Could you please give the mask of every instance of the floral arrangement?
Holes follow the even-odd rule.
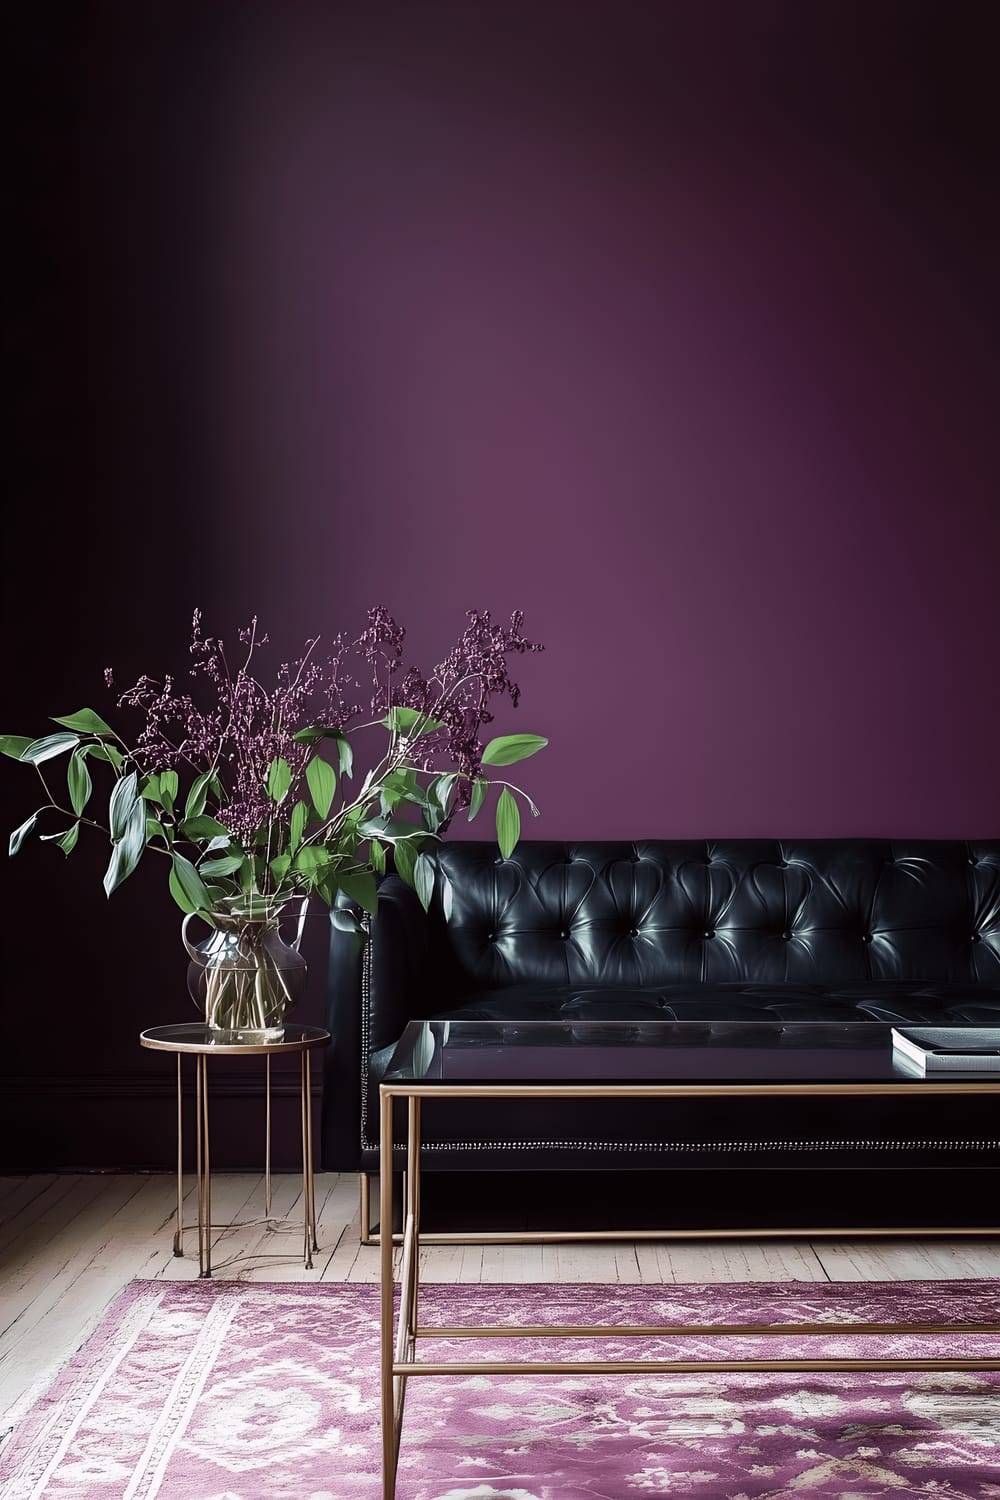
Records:
[[[190,649],[192,692],[180,692],[173,677],[143,677],[117,697],[117,706],[143,720],[132,744],[91,708],[53,719],[61,730],[38,739],[9,735],[0,738],[3,753],[36,768],[46,800],[10,837],[11,856],[35,833],[70,855],[84,827],[103,832],[111,844],[104,885],[109,896],[132,874],[147,850],[164,858],[173,899],[184,912],[265,916],[296,894],[316,895],[331,906],[339,891],[370,912],[376,908],[376,876],[385,872],[390,849],[396,870],[428,905],[434,880],[424,849],[444,832],[458,811],[475,819],[492,787],[498,789],[494,818],[500,851],[508,857],[520,837],[519,798],[537,815],[535,804],[519,788],[486,773],[532,756],[548,742],[536,734],[513,734],[482,741],[493,701],[507,696],[516,707],[520,691],[510,676],[509,657],[543,648],[524,636],[520,611],[504,626],[492,624],[489,612],[471,612],[456,645],[427,676],[403,661],[404,631],[383,607],[375,607],[357,639],[336,636],[324,658],[318,638],[306,642],[300,659],[281,665],[270,689],[258,679],[257,657],[269,642],[254,620],[240,634],[239,660],[234,663],[222,639],[203,635],[201,611],[194,612]],[[112,777],[105,822],[90,813],[94,789],[91,771],[98,767]],[[56,789],[49,763],[67,756],[65,793]],[[384,730],[380,754],[372,750],[372,732]],[[364,773],[355,784],[355,753]]]

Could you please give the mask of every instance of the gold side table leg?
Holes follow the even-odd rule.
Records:
[[[210,1162],[207,1059],[203,1054],[196,1057],[197,1075],[196,1102],[198,1120],[198,1142],[197,1157],[199,1236],[199,1278],[211,1278],[211,1173]]]
[[[305,1269],[313,1269],[312,1252],[312,1233],[310,1203],[310,1113],[308,1103],[309,1072],[308,1063],[308,1053],[304,1050],[301,1055],[300,1081],[302,1145],[302,1185],[304,1240],[303,1256]]]
[[[394,1500],[398,1445],[394,1411],[394,1381],[393,1370],[394,1340],[394,1295],[392,1213],[392,1097],[383,1092],[381,1096],[380,1125],[380,1335],[382,1459],[382,1500]]]
[[[183,1127],[181,1053],[177,1052],[177,1205],[175,1230],[173,1240],[173,1255],[179,1257],[183,1256]]]
[[[271,1057],[269,1053],[265,1057],[266,1070],[265,1079],[266,1102],[265,1117],[265,1217],[270,1217],[271,1201]]]
[[[308,1205],[312,1239],[312,1250],[319,1251],[318,1241],[315,1190],[313,1127],[312,1116],[311,1079],[311,1053],[305,1050],[303,1057],[305,1068],[307,1127],[308,1163]]]

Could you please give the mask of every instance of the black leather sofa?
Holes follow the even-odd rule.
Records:
[[[1000,1027],[1000,841],[835,839],[521,843],[506,861],[491,842],[444,842],[431,852],[437,880],[429,913],[396,875],[381,881],[378,914],[364,935],[332,925],[328,1022],[333,1037],[324,1078],[322,1163],[326,1169],[378,1172],[378,1083],[389,1051],[410,1019],[503,1020],[512,1036],[524,1020],[629,1021],[640,1038],[644,1021],[659,1020],[772,1022],[793,1047],[802,1023],[856,1019],[945,1024],[951,1017]],[[536,1173],[662,1171],[677,1173],[778,1173],[785,1193],[824,1174],[886,1169],[895,1181],[908,1170],[993,1171],[1000,1148],[1000,1114],[995,1100],[934,1098],[646,1102],[444,1104],[424,1109],[425,1171]]]

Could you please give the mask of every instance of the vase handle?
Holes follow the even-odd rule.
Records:
[[[300,946],[304,930],[304,926],[309,902],[309,897],[307,894],[302,900],[299,915],[298,923],[294,938],[289,945],[297,952],[300,952]]]
[[[181,934],[184,945],[189,955],[194,962],[204,963],[204,957],[188,938],[187,931],[189,922],[196,917],[202,917],[200,912],[189,912],[183,917],[181,925]]]

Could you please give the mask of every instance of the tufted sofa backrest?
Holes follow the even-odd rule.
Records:
[[[828,840],[738,840],[559,843],[524,840],[506,861],[491,842],[445,842],[429,852],[437,874],[431,917],[442,982],[459,991],[519,984],[649,986],[687,981],[744,981],[834,984],[883,979],[937,982],[1000,982],[1000,841],[832,839]]]

